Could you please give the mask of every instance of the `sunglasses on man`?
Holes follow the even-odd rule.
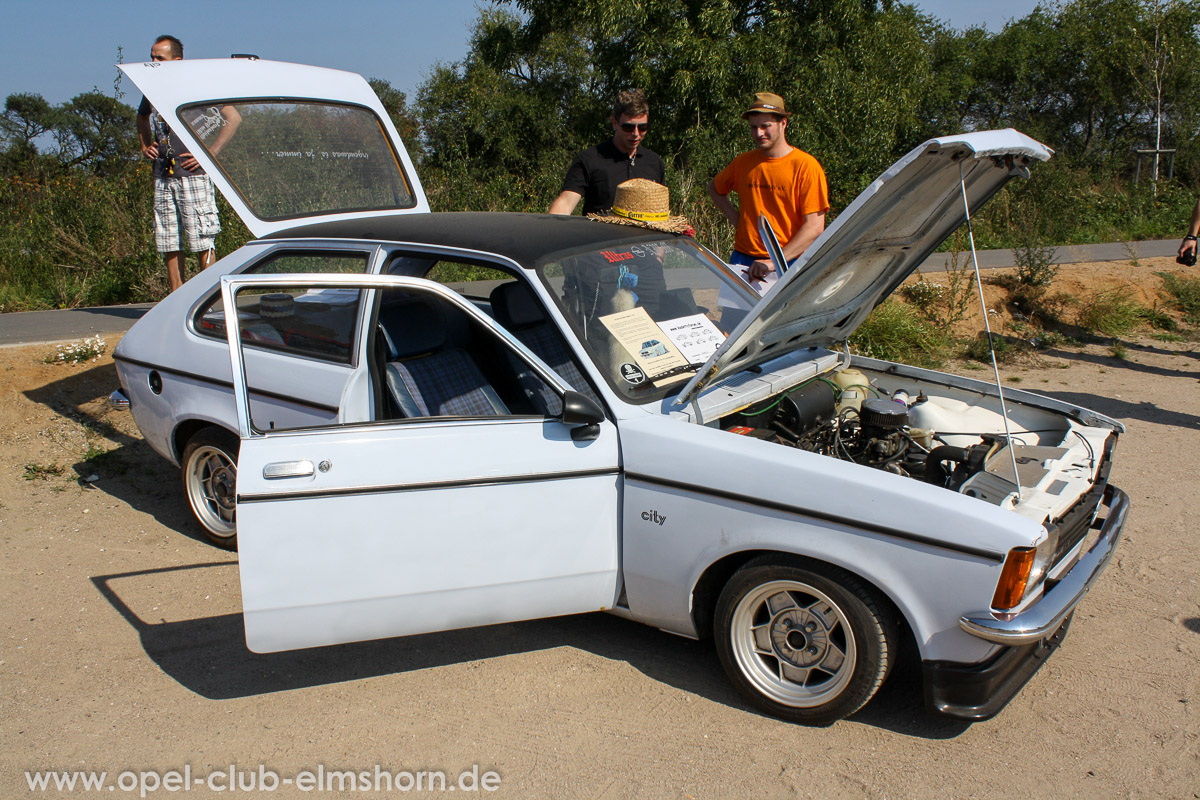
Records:
[[[632,133],[635,129],[642,133],[647,132],[649,126],[648,123],[641,123],[623,122],[619,124],[621,129],[627,133]]]

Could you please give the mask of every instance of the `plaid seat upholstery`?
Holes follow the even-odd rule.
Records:
[[[468,354],[458,348],[450,348],[429,356],[386,364],[389,391],[407,417],[436,416],[487,416],[509,414],[508,410],[495,391],[486,381]]]
[[[448,339],[452,327],[465,327],[465,320],[447,320],[447,310],[439,303],[419,297],[408,297],[397,303],[388,304],[380,313],[381,330],[389,352],[384,377],[392,399],[405,417],[506,415],[510,412],[467,351]]]
[[[577,366],[559,332],[546,318],[538,302],[528,287],[519,281],[496,286],[490,297],[493,313],[497,321],[506,328],[557,373],[571,387],[603,406],[600,400]],[[530,373],[522,382],[534,381],[529,386],[551,408],[561,409],[561,399],[550,387]]]

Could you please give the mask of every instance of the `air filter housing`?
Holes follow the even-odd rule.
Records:
[[[860,419],[863,426],[889,431],[899,430],[908,424],[908,410],[904,405],[889,399],[877,399],[865,400],[862,404]]]

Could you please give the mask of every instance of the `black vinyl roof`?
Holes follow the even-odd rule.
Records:
[[[530,266],[547,254],[575,248],[598,247],[632,241],[659,240],[677,235],[630,225],[604,223],[578,216],[497,212],[435,212],[324,222],[298,226],[263,237],[268,240],[306,238],[394,241],[465,248],[503,255],[525,266]]]

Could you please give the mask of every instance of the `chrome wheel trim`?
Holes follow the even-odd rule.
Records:
[[[212,535],[221,538],[230,538],[236,534],[235,510],[236,504],[236,465],[222,449],[204,444],[193,452],[187,466],[187,496],[197,518]]]
[[[811,708],[833,701],[844,692],[851,682],[857,661],[853,631],[845,613],[828,595],[805,583],[791,580],[775,580],[756,586],[739,601],[732,614],[730,633],[733,654],[742,673],[758,692],[777,703],[798,708]]]

